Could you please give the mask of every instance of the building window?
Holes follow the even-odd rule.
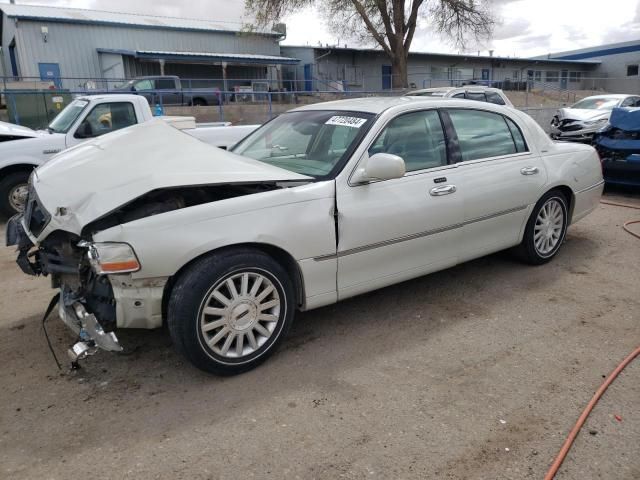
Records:
[[[534,74],[534,78],[536,82],[541,82],[542,80],[542,72],[540,71],[535,71]]]
[[[546,71],[545,81],[548,82],[558,82],[559,78],[559,72],[557,71]]]
[[[570,72],[569,75],[569,81],[572,83],[576,83],[581,81],[582,77],[582,72]]]
[[[514,70],[513,73],[513,79],[514,81],[518,81],[519,77],[519,72],[518,70]]]
[[[627,65],[627,76],[638,76],[639,71],[639,67],[636,63],[635,65]]]

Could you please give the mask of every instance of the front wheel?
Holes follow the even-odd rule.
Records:
[[[7,216],[12,216],[24,210],[28,191],[28,182],[30,174],[29,172],[20,171],[9,174],[0,181],[0,211]]]
[[[293,320],[295,305],[293,285],[285,269],[269,256],[257,250],[235,249],[199,259],[179,277],[171,293],[167,315],[170,334],[178,350],[197,367],[205,371],[220,375],[231,375],[241,373],[256,367],[275,351],[289,329]]]
[[[557,190],[552,190],[544,195],[536,204],[527,223],[522,242],[518,249],[521,257],[528,263],[535,265],[540,265],[549,261],[556,255],[564,240],[568,223],[568,212],[567,201],[563,193]]]

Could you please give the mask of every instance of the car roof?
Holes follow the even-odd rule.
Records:
[[[469,85],[465,85],[457,87],[434,87],[409,91],[404,95],[410,96],[413,94],[417,94],[429,92],[439,92],[448,93],[455,90],[470,90],[493,91],[502,91],[494,87],[484,86],[486,85],[467,84]]]
[[[604,94],[600,95],[597,95],[586,97],[578,101],[589,99],[608,98],[612,98],[621,99],[635,96],[639,95],[625,94]]]
[[[362,112],[379,114],[393,107],[411,106],[419,106],[423,105],[428,108],[445,107],[456,107],[464,106],[472,108],[473,107],[491,110],[498,106],[497,111],[503,111],[500,106],[489,103],[470,100],[435,97],[403,96],[395,97],[368,97],[340,100],[307,105],[297,108],[291,111],[332,110]]]

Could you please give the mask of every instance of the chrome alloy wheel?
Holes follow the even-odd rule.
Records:
[[[565,217],[564,209],[560,202],[557,198],[550,198],[540,209],[537,216],[534,228],[534,245],[539,255],[543,256],[547,256],[554,251],[562,239]]]
[[[23,212],[25,207],[28,194],[28,184],[20,184],[14,186],[9,192],[8,200],[11,207],[17,212]]]
[[[280,318],[281,300],[279,291],[268,277],[255,271],[246,271],[239,273],[234,273],[220,280],[209,292],[202,305],[200,315],[200,330],[204,341],[215,354],[226,358],[237,359],[250,355],[260,348],[273,334]]]

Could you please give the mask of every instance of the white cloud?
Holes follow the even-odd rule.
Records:
[[[637,0],[617,0],[605,6],[602,0],[493,0],[495,11],[501,22],[496,28],[494,39],[481,45],[469,44],[466,52],[493,49],[496,55],[507,56],[533,56],[609,43],[640,39],[640,5]],[[221,21],[242,23],[244,0],[24,0],[18,0],[19,3],[28,3],[77,7],[196,18],[208,18]],[[311,8],[286,18],[288,34],[284,44],[299,45],[337,44],[355,46],[350,39],[338,38],[327,29],[320,14]],[[445,53],[458,53],[455,47],[432,32],[427,22],[421,20],[413,41],[412,50]]]

